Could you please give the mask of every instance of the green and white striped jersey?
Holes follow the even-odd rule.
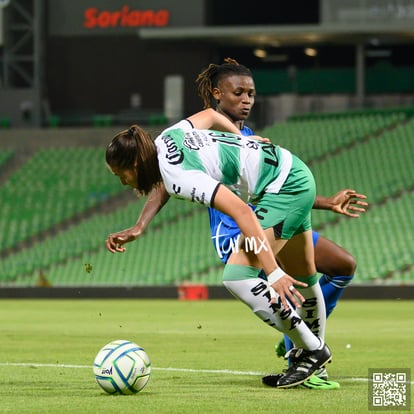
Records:
[[[289,174],[292,163],[292,156],[290,152],[271,143],[259,142],[251,137],[216,131],[194,129],[189,120],[183,120],[165,130],[156,138],[155,143],[157,147],[159,164],[165,187],[169,194],[178,198],[184,198],[204,205],[211,206],[216,191],[220,183],[226,186],[246,202],[257,203],[265,192],[278,193]]]

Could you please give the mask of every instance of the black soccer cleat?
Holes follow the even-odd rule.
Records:
[[[277,388],[288,388],[293,387],[302,383],[309,378],[310,378],[315,371],[331,361],[332,357],[329,347],[325,344],[322,349],[318,350],[310,351],[302,349],[293,349],[287,354],[287,358],[291,358],[292,364],[287,370],[285,374],[277,380]]]
[[[282,377],[283,377],[284,374],[272,374],[270,375],[269,375],[262,377],[262,383],[265,385],[272,387],[277,387],[278,380]]]

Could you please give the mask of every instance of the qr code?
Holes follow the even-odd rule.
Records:
[[[396,369],[369,369],[369,375],[370,397],[369,408],[372,410],[410,410],[410,392],[411,388],[410,373],[410,369]]]

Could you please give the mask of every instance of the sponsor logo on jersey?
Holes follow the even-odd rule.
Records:
[[[203,191],[199,197],[197,194],[197,189],[194,187],[191,193],[191,200],[192,202],[196,202],[201,204],[205,204],[205,194]]]
[[[163,135],[161,138],[165,145],[167,150],[167,154],[166,157],[168,161],[169,164],[173,165],[177,165],[182,163],[184,159],[184,155],[183,150],[179,148],[171,137],[167,134],[168,135]]]
[[[205,136],[201,135],[196,131],[191,131],[191,133],[186,133],[185,138],[183,142],[183,145],[187,148],[191,150],[198,150],[206,145],[209,145],[208,141],[207,141]]]

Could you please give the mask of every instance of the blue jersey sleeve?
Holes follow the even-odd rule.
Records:
[[[244,126],[241,130],[242,135],[247,136],[255,135],[253,131],[253,130],[246,126]]]
[[[226,263],[231,253],[233,252],[237,245],[237,240],[240,234],[240,230],[235,222],[232,218],[217,210],[212,208],[208,208],[210,223],[211,238],[216,252],[222,262]]]

